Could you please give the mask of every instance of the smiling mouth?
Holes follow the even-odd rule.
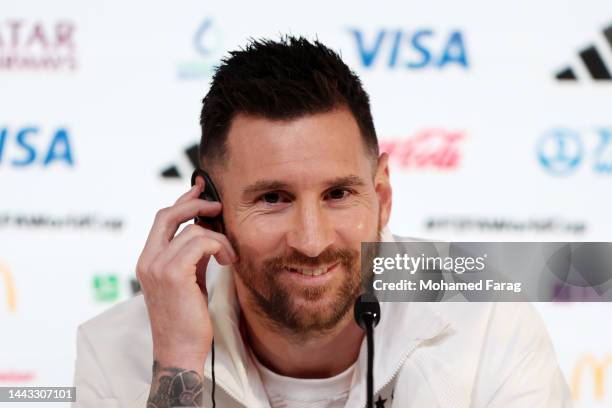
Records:
[[[327,273],[333,269],[339,263],[335,263],[335,264],[313,268],[297,267],[286,267],[285,270],[294,273],[299,274],[305,276],[318,276],[323,275]]]

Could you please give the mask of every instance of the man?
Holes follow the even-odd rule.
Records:
[[[289,37],[278,42],[257,40],[223,61],[202,104],[200,161],[218,188],[222,203],[198,199],[205,185],[202,178],[172,206],[158,212],[136,268],[143,293],[80,326],[75,381],[78,407],[135,407],[208,406],[233,407],[364,407],[366,354],[363,331],[354,322],[352,308],[362,289],[359,253],[361,241],[394,240],[387,228],[392,201],[387,154],[380,154],[367,96],[360,82],[336,54],[318,42]],[[381,321],[375,332],[376,358],[374,391],[376,407],[562,407],[570,404],[566,385],[558,368],[547,333],[532,309],[526,304],[469,304],[383,303]],[[176,235],[179,226],[197,216],[213,217],[222,213],[226,235],[193,223]],[[218,270],[208,262],[212,256],[223,266]],[[215,272],[215,285],[205,285]]]

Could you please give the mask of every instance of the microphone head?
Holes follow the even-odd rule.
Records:
[[[360,327],[365,330],[367,323],[371,322],[373,328],[379,323],[381,314],[380,305],[378,300],[375,295],[365,292],[356,299],[354,307],[354,314],[355,320]]]

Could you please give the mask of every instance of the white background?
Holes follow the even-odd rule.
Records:
[[[370,96],[379,139],[408,141],[427,128],[464,134],[457,146],[460,161],[450,170],[431,165],[406,167],[393,163],[394,202],[390,230],[399,235],[455,240],[611,241],[612,173],[593,170],[599,128],[612,128],[612,81],[592,81],[577,52],[594,43],[612,72],[612,50],[601,31],[612,23],[612,3],[608,1],[512,1],[335,2],[314,0],[308,2],[96,1],[17,1],[0,3],[0,56],[11,51],[9,21],[22,20],[25,39],[37,23],[50,33],[59,20],[73,22],[76,70],[0,69],[0,128],[8,131],[0,151],[0,213],[51,216],[92,215],[100,219],[122,219],[122,229],[27,227],[0,222],[0,270],[9,270],[15,285],[15,308],[9,307],[8,292],[0,285],[0,385],[68,385],[72,383],[77,325],[130,295],[129,280],[156,210],[169,205],[188,187],[188,178],[164,179],[159,173],[171,164],[188,172],[184,149],[198,141],[200,103],[208,88],[210,74],[186,80],[179,75],[180,66],[213,66],[226,51],[244,45],[248,37],[275,37],[286,32],[316,38],[342,53],[345,62],[360,75]],[[578,363],[589,356],[602,363],[612,358],[612,334],[609,304],[538,304],[554,342],[560,365],[573,388],[577,407],[612,406],[612,362],[602,383],[604,392],[597,395],[593,368],[587,367],[582,377],[575,377]],[[544,134],[559,127],[576,131],[585,147],[582,163],[565,176],[553,175],[537,161],[537,143]],[[585,232],[488,230],[426,227],[430,219],[500,219],[523,223],[540,218],[585,225]],[[400,65],[419,58],[409,39],[420,29],[434,32],[424,43],[437,61],[451,32],[460,31],[469,66],[450,63],[443,68],[406,69]],[[56,129],[68,129],[74,167],[59,160],[45,167],[41,163]],[[17,131],[30,125],[41,129],[30,141],[38,153],[36,162],[22,168],[10,163],[26,154],[15,141]],[[387,33],[371,69],[363,66],[351,29],[360,30],[369,47],[382,29]],[[116,276],[120,288],[115,301],[95,300],[94,276]],[[396,68],[388,67],[393,35],[398,30],[404,35]],[[580,80],[562,83],[554,75],[565,66],[572,66]],[[193,36],[206,20],[212,25],[197,41],[208,53],[197,52]],[[612,141],[602,155],[612,165]],[[17,44],[20,53],[29,48],[22,37]],[[34,56],[55,51],[30,48]],[[30,375],[30,381],[14,381],[18,374]],[[431,151],[433,145],[419,145],[419,151]]]

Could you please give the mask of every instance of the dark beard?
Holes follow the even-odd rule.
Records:
[[[241,256],[239,243],[233,234],[227,233],[228,238],[236,252],[239,260],[233,265],[239,279],[248,290],[252,300],[250,307],[267,321],[271,329],[302,341],[328,332],[337,326],[352,310],[355,299],[363,292],[359,251],[347,249],[327,249],[316,257],[309,257],[299,252],[295,251],[286,256],[270,258],[264,261],[260,269],[256,270],[251,260]],[[315,267],[321,265],[329,265],[339,263],[343,276],[341,286],[330,295],[331,288],[325,286],[290,288],[279,279],[285,266],[296,265]],[[309,313],[295,305],[292,296],[298,297],[308,302],[314,302],[332,296],[334,296],[327,309]],[[380,241],[380,229],[376,238]]]

